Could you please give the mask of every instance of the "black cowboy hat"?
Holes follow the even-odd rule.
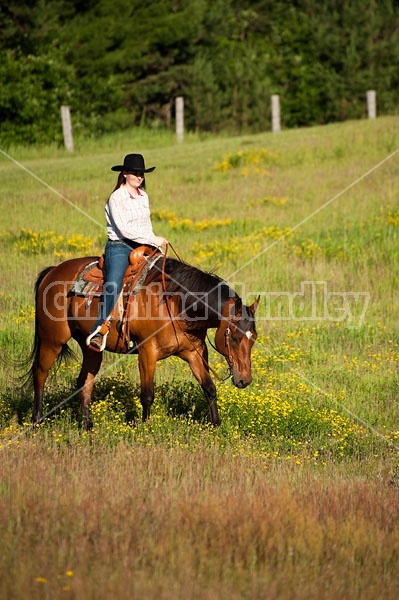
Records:
[[[129,154],[125,156],[123,165],[117,165],[112,167],[111,170],[116,171],[135,171],[144,173],[151,172],[156,168],[152,167],[147,169],[145,167],[144,157],[140,154]]]

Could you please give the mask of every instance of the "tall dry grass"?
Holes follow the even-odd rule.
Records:
[[[59,446],[44,431],[0,453],[2,479],[0,537],[2,541],[0,597],[10,600],[18,598],[134,599],[138,598],[265,599],[353,599],[396,598],[399,590],[399,513],[398,490],[360,476],[349,477],[337,467],[330,471],[294,470],[284,462],[271,464],[268,471],[254,459],[237,458],[200,443],[194,453],[175,448],[133,446],[122,442],[113,448],[76,439],[76,444]]]

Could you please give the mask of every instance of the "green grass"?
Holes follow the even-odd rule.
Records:
[[[389,367],[376,388],[394,389],[398,326],[392,312],[395,295],[395,272],[399,214],[394,181],[398,163],[397,154],[365,177],[363,176],[395,149],[399,131],[395,118],[356,122],[324,127],[232,138],[189,139],[177,146],[171,136],[150,133],[145,140],[142,130],[137,132],[138,148],[125,146],[105,152],[112,140],[107,138],[92,148],[87,141],[74,154],[42,148],[37,158],[33,150],[13,156],[24,168],[4,157],[0,164],[3,184],[2,201],[8,219],[0,233],[2,277],[0,334],[5,352],[27,354],[33,325],[33,304],[32,287],[37,273],[44,267],[74,256],[101,253],[105,239],[103,206],[116,178],[109,168],[131,149],[145,152],[147,162],[158,167],[147,179],[155,231],[167,237],[183,259],[207,270],[212,269],[232,283],[248,303],[260,292],[259,331],[265,334],[262,359],[254,372],[256,382],[268,385],[268,375],[261,367],[278,356],[285,371],[295,370],[335,398],[345,382],[345,398],[356,395],[360,379],[368,378],[367,395],[383,365],[369,360],[374,351],[389,353]],[[365,409],[366,399],[350,400],[350,410],[395,430],[396,409],[392,420],[379,410]],[[184,365],[165,369],[166,373],[176,374],[188,381]],[[348,365],[347,356],[356,361],[348,377],[343,374]],[[287,338],[292,347],[288,355],[284,355]],[[342,305],[342,293],[346,293],[350,303]],[[109,358],[107,362],[120,364],[120,358]]]
[[[0,364],[0,459],[5,467],[0,482],[0,509],[7,510],[14,485],[32,491],[14,501],[3,564],[9,575],[2,583],[6,598],[56,596],[68,585],[76,597],[85,597],[101,581],[100,597],[129,597],[128,588],[148,597],[266,597],[327,597],[373,598],[377,589],[388,598],[395,596],[394,574],[397,569],[394,504],[398,474],[399,417],[398,392],[399,329],[396,309],[399,214],[398,185],[399,153],[377,166],[399,147],[399,124],[395,117],[234,138],[189,137],[178,146],[171,135],[138,131],[97,141],[78,141],[74,155],[58,148],[13,149],[8,152],[19,164],[0,156],[1,203],[5,219],[0,230],[0,348],[5,361]],[[140,424],[138,359],[106,355],[96,386],[93,407],[95,427],[90,437],[80,430],[80,410],[74,390],[79,357],[52,375],[46,389],[45,408],[61,407],[33,435],[29,427],[32,396],[17,386],[10,361],[28,356],[32,340],[34,315],[33,284],[40,269],[71,257],[101,253],[105,242],[103,206],[116,180],[109,168],[132,151],[143,152],[147,163],[158,167],[147,179],[155,232],[168,238],[183,259],[228,280],[249,304],[261,293],[257,327],[260,335],[253,353],[253,384],[245,390],[237,390],[228,382],[217,385],[222,426],[214,432],[207,423],[207,408],[187,366],[174,357],[157,365],[155,410],[149,424]],[[44,517],[35,504],[45,485],[47,463],[52,465],[51,477],[68,490],[70,534],[61,527],[59,537],[47,529],[41,547],[37,525]],[[148,513],[166,515],[172,497],[172,515],[163,531],[161,521],[144,518],[136,537],[128,537],[123,522],[124,509],[130,511],[127,487],[146,490],[152,484]],[[109,550],[114,571],[106,568],[99,581],[93,571],[86,576],[92,538]],[[90,520],[84,477],[94,498],[93,523],[84,530],[72,524],[72,507]],[[31,557],[16,583],[16,564],[21,564],[20,549],[28,547],[32,556],[43,556],[42,563]],[[258,542],[251,542],[252,528],[243,531],[236,518],[239,512],[260,531]],[[63,500],[53,489],[54,509],[49,522],[62,520]],[[216,540],[199,533],[203,523],[214,524],[223,523]],[[106,508],[104,533],[97,539],[102,507],[100,499],[117,510],[114,516]],[[227,364],[211,350],[211,365],[222,375],[227,372]],[[133,571],[126,590],[116,582],[126,567]],[[139,470],[126,486],[121,480],[136,463]],[[265,512],[268,501],[275,510],[281,505],[281,520]],[[362,537],[365,530],[372,532],[373,556]],[[77,486],[68,483],[68,456],[74,463],[72,470]],[[105,557],[94,541],[96,570]],[[372,521],[383,505],[387,520]],[[160,530],[164,556],[155,551]],[[119,531],[123,545],[118,549],[113,531]],[[138,491],[133,510],[143,510]],[[80,547],[79,560],[73,560],[72,547]],[[345,493],[358,500],[346,507]],[[114,491],[124,489],[120,506]],[[105,465],[105,475],[98,475],[99,461]],[[94,476],[84,466],[89,459]],[[222,549],[229,548],[227,563]],[[243,483],[236,494],[235,481]],[[131,558],[135,546],[138,560]],[[232,526],[237,536],[227,534]]]

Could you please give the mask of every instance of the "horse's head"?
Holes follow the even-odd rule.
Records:
[[[250,306],[245,306],[241,305],[237,308],[236,303],[232,300],[228,301],[222,312],[222,318],[215,335],[215,347],[226,359],[230,368],[234,385],[239,388],[244,388],[251,383],[252,379],[251,368],[251,351],[257,337],[254,315],[259,303],[259,298]]]

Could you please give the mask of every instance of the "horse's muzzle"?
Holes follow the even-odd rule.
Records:
[[[252,376],[243,377],[242,375],[235,375],[233,372],[232,381],[236,388],[243,389],[249,385],[252,381]]]

